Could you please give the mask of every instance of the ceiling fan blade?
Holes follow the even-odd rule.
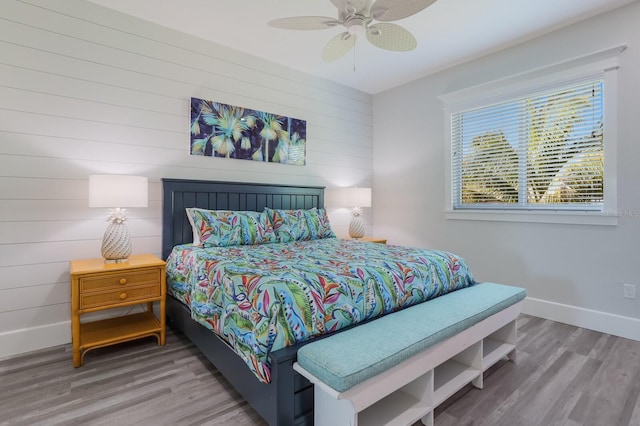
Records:
[[[348,32],[343,32],[329,41],[325,47],[322,54],[322,59],[326,62],[332,62],[338,59],[343,56],[353,48],[357,39],[356,35],[349,34]]]
[[[371,14],[375,20],[386,22],[402,19],[413,15],[423,10],[435,2],[437,0],[378,0],[371,6]]]
[[[318,16],[301,16],[299,17],[291,17],[276,19],[268,22],[267,25],[277,28],[295,30],[318,30],[333,27],[340,24],[338,20],[334,18]]]
[[[367,1],[365,0],[330,0],[338,9],[341,12],[348,12],[348,14],[354,14],[361,11],[366,5]]]
[[[409,31],[398,25],[387,23],[379,23],[378,24],[370,25],[367,30],[366,37],[371,44],[382,49],[394,51],[409,51],[415,49],[417,45],[417,42],[415,38]]]

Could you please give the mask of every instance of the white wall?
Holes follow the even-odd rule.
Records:
[[[438,73],[374,96],[374,222],[377,235],[388,238],[390,243],[442,248],[459,253],[468,260],[478,280],[499,282],[526,287],[529,296],[526,310],[537,315],[640,340],[640,300],[623,299],[622,283],[640,283],[637,265],[640,260],[640,169],[637,164],[640,157],[640,26],[640,2],[635,2],[627,6]],[[445,198],[445,152],[443,104],[437,99],[440,95],[620,45],[628,43],[628,49],[620,55],[618,111],[618,210],[636,212],[636,216],[619,217],[618,226],[600,226],[448,220],[444,218]]]
[[[332,83],[79,0],[2,0],[0,17],[0,231],[0,357],[70,341],[70,293],[68,261],[75,258],[100,257],[100,242],[106,226],[106,209],[88,209],[88,176],[96,173],[140,174],[150,178],[150,208],[130,210],[129,228],[133,238],[134,253],[161,253],[161,177],[314,185],[372,185],[372,97]],[[236,160],[189,156],[189,99],[193,96],[307,120],[307,163],[305,167]],[[336,232],[346,232],[348,213],[333,215]]]

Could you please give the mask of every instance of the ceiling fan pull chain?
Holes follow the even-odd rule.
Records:
[[[355,74],[356,70],[356,46],[354,43],[353,50],[353,71]]]

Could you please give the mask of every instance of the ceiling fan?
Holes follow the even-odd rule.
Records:
[[[270,21],[268,25],[278,28],[296,30],[317,30],[342,26],[347,29],[329,41],[323,50],[322,59],[327,62],[332,62],[340,58],[354,47],[358,34],[364,33],[368,41],[375,46],[386,50],[397,51],[409,51],[415,49],[417,42],[415,38],[409,31],[398,25],[387,22],[406,18],[419,12],[434,3],[437,0],[330,0],[338,9],[338,18],[318,16],[305,16],[281,18]]]

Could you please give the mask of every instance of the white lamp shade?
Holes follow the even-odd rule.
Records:
[[[349,188],[348,194],[348,198],[351,202],[350,207],[372,207],[372,192],[371,188]]]
[[[326,204],[330,206],[353,208],[354,207],[372,207],[372,193],[371,188],[347,187],[349,188],[341,188],[329,191]]]
[[[89,207],[105,207],[109,208],[124,207],[148,207],[148,177],[124,175],[91,175],[89,178]]]

